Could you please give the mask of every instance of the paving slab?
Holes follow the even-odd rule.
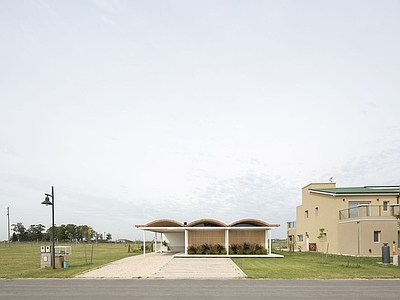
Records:
[[[151,278],[180,279],[235,279],[247,277],[238,266],[229,258],[174,258],[159,270],[148,277]]]
[[[150,253],[145,256],[141,255],[134,256],[116,261],[106,265],[83,273],[76,276],[76,278],[147,278],[159,279],[161,278],[170,279],[234,279],[247,277],[240,268],[229,258],[174,258],[173,254],[169,253]]]
[[[164,266],[171,260],[173,259],[173,255],[169,253],[150,253],[145,256],[141,255],[134,256],[122,259],[108,264],[103,266],[83,273],[76,276],[76,278],[147,278],[159,270]]]

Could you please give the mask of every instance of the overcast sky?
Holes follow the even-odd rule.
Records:
[[[6,208],[10,207],[11,223],[21,222],[26,226],[40,223],[51,227],[51,209],[39,204],[55,186],[55,221],[57,225],[70,223],[91,225],[98,232],[110,232],[114,238],[140,238],[142,233],[133,227],[162,217],[188,222],[201,218],[216,218],[228,224],[241,218],[255,218],[282,225],[272,236],[285,238],[286,222],[295,220],[295,207],[301,203],[301,188],[311,182],[327,182],[332,175],[338,186],[400,184],[400,1],[125,1],[121,0],[63,1],[0,1],[0,218],[0,241],[7,238]]]

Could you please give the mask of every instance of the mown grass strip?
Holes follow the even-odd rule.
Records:
[[[12,243],[10,248],[5,244],[0,245],[0,278],[70,278],[80,273],[120,259],[139,254],[139,252],[132,252],[128,253],[128,246],[125,244],[116,244],[110,243],[93,245],[93,257],[92,264],[86,264],[85,249],[83,244],[64,244],[72,247],[72,254],[65,259],[69,261],[69,268],[61,268],[53,270],[52,268],[40,268],[40,261],[41,257],[40,250],[40,244],[34,243]],[[86,245],[87,256],[89,256],[92,245]]]
[[[366,279],[379,278],[383,279],[394,278],[400,278],[400,267],[391,265],[381,265],[381,257],[355,257],[336,255],[328,255],[327,263],[321,263],[321,253],[307,252],[295,253],[279,252],[286,257],[282,258],[234,258],[233,260],[243,271],[249,278],[287,279],[350,279],[359,278]]]

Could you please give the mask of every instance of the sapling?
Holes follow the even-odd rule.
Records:
[[[320,228],[319,231],[319,236],[317,238],[320,240],[321,244],[321,262],[324,263],[327,261],[324,261],[324,254],[323,256],[324,246],[325,230],[324,228]]]

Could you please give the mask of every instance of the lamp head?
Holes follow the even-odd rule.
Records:
[[[40,204],[43,204],[47,206],[49,205],[53,205],[53,203],[49,200],[49,196],[46,195],[45,200]]]

